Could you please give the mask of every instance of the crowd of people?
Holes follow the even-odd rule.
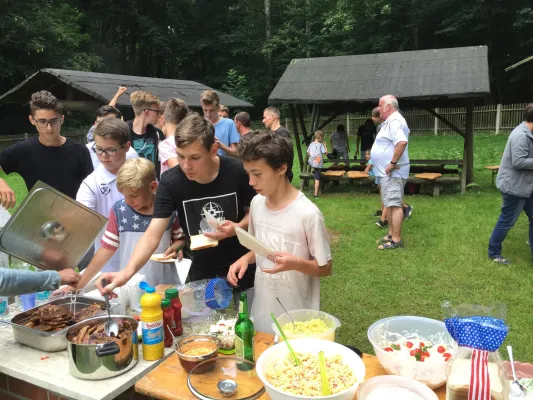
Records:
[[[100,291],[110,293],[140,273],[150,285],[180,283],[174,264],[163,264],[151,259],[152,254],[163,253],[181,259],[185,254],[193,260],[188,279],[193,281],[225,276],[235,287],[235,299],[243,291],[247,291],[250,307],[258,330],[269,330],[271,312],[282,313],[276,297],[289,309],[319,309],[320,277],[332,274],[332,257],[323,215],[313,202],[291,185],[294,154],[289,132],[281,125],[279,109],[268,107],[263,114],[264,131],[251,131],[249,113],[239,112],[230,120],[228,107],[221,106],[218,94],[210,89],[202,93],[200,99],[203,116],[191,111],[183,99],[171,98],[163,103],[152,93],[137,91],[129,95],[135,118],[125,123],[115,103],[127,90],[121,87],[111,103],[97,110],[94,126],[89,130],[87,146],[60,135],[64,119],[62,105],[50,92],[42,91],[32,94],[29,119],[40,135],[16,144],[0,153],[0,165],[6,173],[19,172],[29,190],[39,179],[109,219],[105,230],[95,244],[96,252],[87,257],[87,267],[81,276],[71,270],[31,275],[31,285],[23,284],[30,279],[16,271],[3,271],[0,280],[0,294],[56,289],[63,284],[62,292],[82,289],[101,270],[103,274],[96,284]],[[359,129],[355,159],[360,151],[368,161],[367,173],[374,176],[380,188],[382,221],[388,221],[388,233],[378,240],[378,250],[402,249],[402,223],[413,209],[402,200],[410,168],[408,152],[409,128],[393,95],[381,97],[370,119]],[[491,240],[489,257],[503,264],[507,261],[501,257],[501,243],[523,207],[531,218],[531,199],[523,196],[533,181],[525,169],[533,169],[531,142],[533,126],[533,109],[532,105],[526,112],[526,121],[511,134],[498,181],[504,196],[502,215]],[[242,246],[236,237],[235,226],[245,229],[276,252],[272,257],[257,256]],[[315,169],[317,184],[327,149],[322,132],[318,131],[308,148],[309,162]],[[339,125],[330,140],[331,148],[344,159],[349,157],[349,140],[344,126]],[[0,200],[4,209],[16,205],[15,193],[4,180],[0,180]],[[193,245],[194,238],[200,235],[211,240],[199,246]],[[517,148],[526,158],[521,164],[516,161]],[[107,279],[108,286],[102,287],[102,279]],[[516,194],[516,185],[525,191]],[[210,223],[210,219],[216,219],[216,228]]]

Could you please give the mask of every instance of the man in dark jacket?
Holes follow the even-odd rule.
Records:
[[[510,265],[510,261],[502,257],[502,244],[508,232],[515,224],[523,209],[529,219],[529,242],[533,255],[533,102],[525,110],[524,121],[512,131],[506,145],[501,162],[496,184],[502,195],[503,202],[501,214],[490,238],[488,249],[489,258],[495,262],[504,265]]]

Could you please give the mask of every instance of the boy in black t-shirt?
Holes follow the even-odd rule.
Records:
[[[196,114],[190,114],[178,126],[175,134],[179,164],[163,174],[156,195],[153,217],[149,227],[137,246],[125,269],[117,273],[108,273],[101,275],[111,283],[104,289],[109,294],[115,288],[123,285],[139,271],[156,249],[167,226],[172,213],[177,210],[179,219],[185,235],[186,241],[190,246],[191,236],[202,234],[219,242],[218,246],[192,251],[193,262],[190,274],[191,281],[227,276],[231,264],[248,252],[238,241],[235,235],[234,224],[247,230],[248,226],[248,210],[252,199],[256,193],[249,185],[248,178],[241,161],[226,156],[217,156],[218,145],[215,141],[214,127],[210,122]],[[247,290],[250,308],[253,291],[247,289],[253,288],[255,265],[252,265],[239,283],[239,291]],[[212,224],[213,218],[218,220],[217,232],[205,233]],[[99,281],[97,285],[101,292],[105,292]]]
[[[56,97],[47,91],[38,91],[31,96],[29,122],[36,127],[39,135],[19,142],[0,153],[0,166],[6,174],[16,172],[20,174],[25,182],[27,189],[30,190],[38,180],[42,181],[74,199],[83,180],[93,171],[93,167],[88,149],[81,143],[59,135],[64,119],[62,113],[63,107]],[[12,208],[16,203],[15,194],[5,181],[0,178],[0,187],[1,205],[5,208]]]

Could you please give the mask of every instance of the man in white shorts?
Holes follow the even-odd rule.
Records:
[[[377,248],[381,250],[401,248],[403,244],[401,237],[401,231],[403,219],[403,211],[402,207],[404,190],[409,174],[410,167],[408,153],[408,138],[410,130],[405,120],[398,110],[398,101],[393,95],[387,95],[380,98],[378,107],[381,117],[384,121],[371,150],[371,158],[374,165],[375,175],[380,181],[382,201],[388,212],[389,226],[389,231],[387,235],[379,240],[380,244]]]

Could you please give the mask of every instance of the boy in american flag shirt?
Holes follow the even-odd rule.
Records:
[[[154,164],[146,159],[140,158],[127,160],[118,172],[116,184],[118,189],[124,196],[124,200],[117,201],[111,209],[107,226],[101,241],[101,246],[88,266],[77,289],[81,289],[96,275],[115,252],[119,251],[121,269],[127,264],[137,244],[150,224],[152,217],[157,187]],[[162,263],[149,260],[139,272],[147,283],[154,287],[159,284],[176,284],[180,283],[174,263]],[[177,218],[172,217],[155,253],[165,253],[169,248],[181,258],[181,249],[185,244],[183,231]]]

